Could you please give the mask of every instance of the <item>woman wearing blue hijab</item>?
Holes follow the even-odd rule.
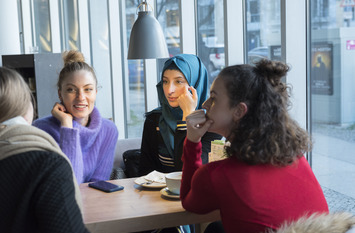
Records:
[[[139,175],[145,175],[154,170],[165,173],[182,170],[182,163],[181,159],[184,140],[186,136],[186,116],[197,109],[202,109],[202,104],[207,98],[209,90],[208,87],[208,76],[206,68],[197,56],[190,54],[179,54],[167,60],[163,67],[161,80],[157,85],[158,97],[161,106],[146,114],[142,139],[141,152],[141,157],[139,165]],[[211,141],[222,138],[220,135],[207,132],[202,139],[202,159],[203,163],[208,163],[208,154],[210,151]]]

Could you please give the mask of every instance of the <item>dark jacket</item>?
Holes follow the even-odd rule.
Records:
[[[181,171],[183,166],[181,159],[183,151],[183,143],[186,137],[186,127],[178,127],[175,132],[174,141],[174,147],[173,164],[174,165],[170,166],[164,163],[159,157],[158,148],[165,146],[163,139],[159,131],[159,119],[161,114],[157,113],[152,113],[147,116],[144,125],[141,148],[141,153],[139,165],[139,175],[142,176],[147,174],[154,170],[165,173],[176,171]],[[202,154],[201,156],[203,164],[208,163],[208,154],[211,149],[211,141],[215,140],[219,140],[223,137],[214,133],[207,132],[201,139],[202,145]],[[170,155],[162,155],[167,157]]]
[[[75,233],[88,232],[84,225],[80,210],[75,199],[72,169],[67,161],[61,156],[54,152],[42,151],[31,151],[11,156],[0,161],[0,182],[3,186],[0,190],[0,232],[15,233],[47,232],[56,233],[62,232],[69,233]]]

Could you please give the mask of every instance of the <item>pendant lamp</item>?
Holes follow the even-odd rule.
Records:
[[[138,17],[133,26],[131,31],[128,52],[128,59],[141,59],[164,58],[168,58],[169,56],[167,46],[163,32],[161,27],[159,23],[153,15],[153,11],[148,11],[148,4],[145,0],[136,8],[139,9],[143,6],[143,10],[138,12]]]

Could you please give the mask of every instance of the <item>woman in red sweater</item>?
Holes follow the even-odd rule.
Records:
[[[181,198],[183,207],[189,211],[202,214],[215,210],[220,210],[222,222],[226,232],[232,233],[253,233],[264,232],[267,228],[276,229],[285,221],[291,221],[305,215],[320,212],[328,212],[328,208],[323,192],[306,159],[303,154],[311,149],[311,141],[306,131],[299,127],[297,123],[289,116],[288,109],[290,105],[287,85],[281,81],[290,68],[284,63],[267,60],[262,60],[254,65],[237,65],[224,68],[212,85],[209,98],[202,107],[208,111],[198,110],[187,116],[187,137],[184,143],[183,159],[183,173],[181,189]],[[223,135],[230,143],[226,148],[226,159],[210,163],[202,166],[200,157],[201,153],[201,137],[206,131],[213,132]]]

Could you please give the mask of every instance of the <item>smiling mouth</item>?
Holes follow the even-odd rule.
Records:
[[[87,105],[74,105],[75,108],[79,110],[81,110],[87,107]]]

